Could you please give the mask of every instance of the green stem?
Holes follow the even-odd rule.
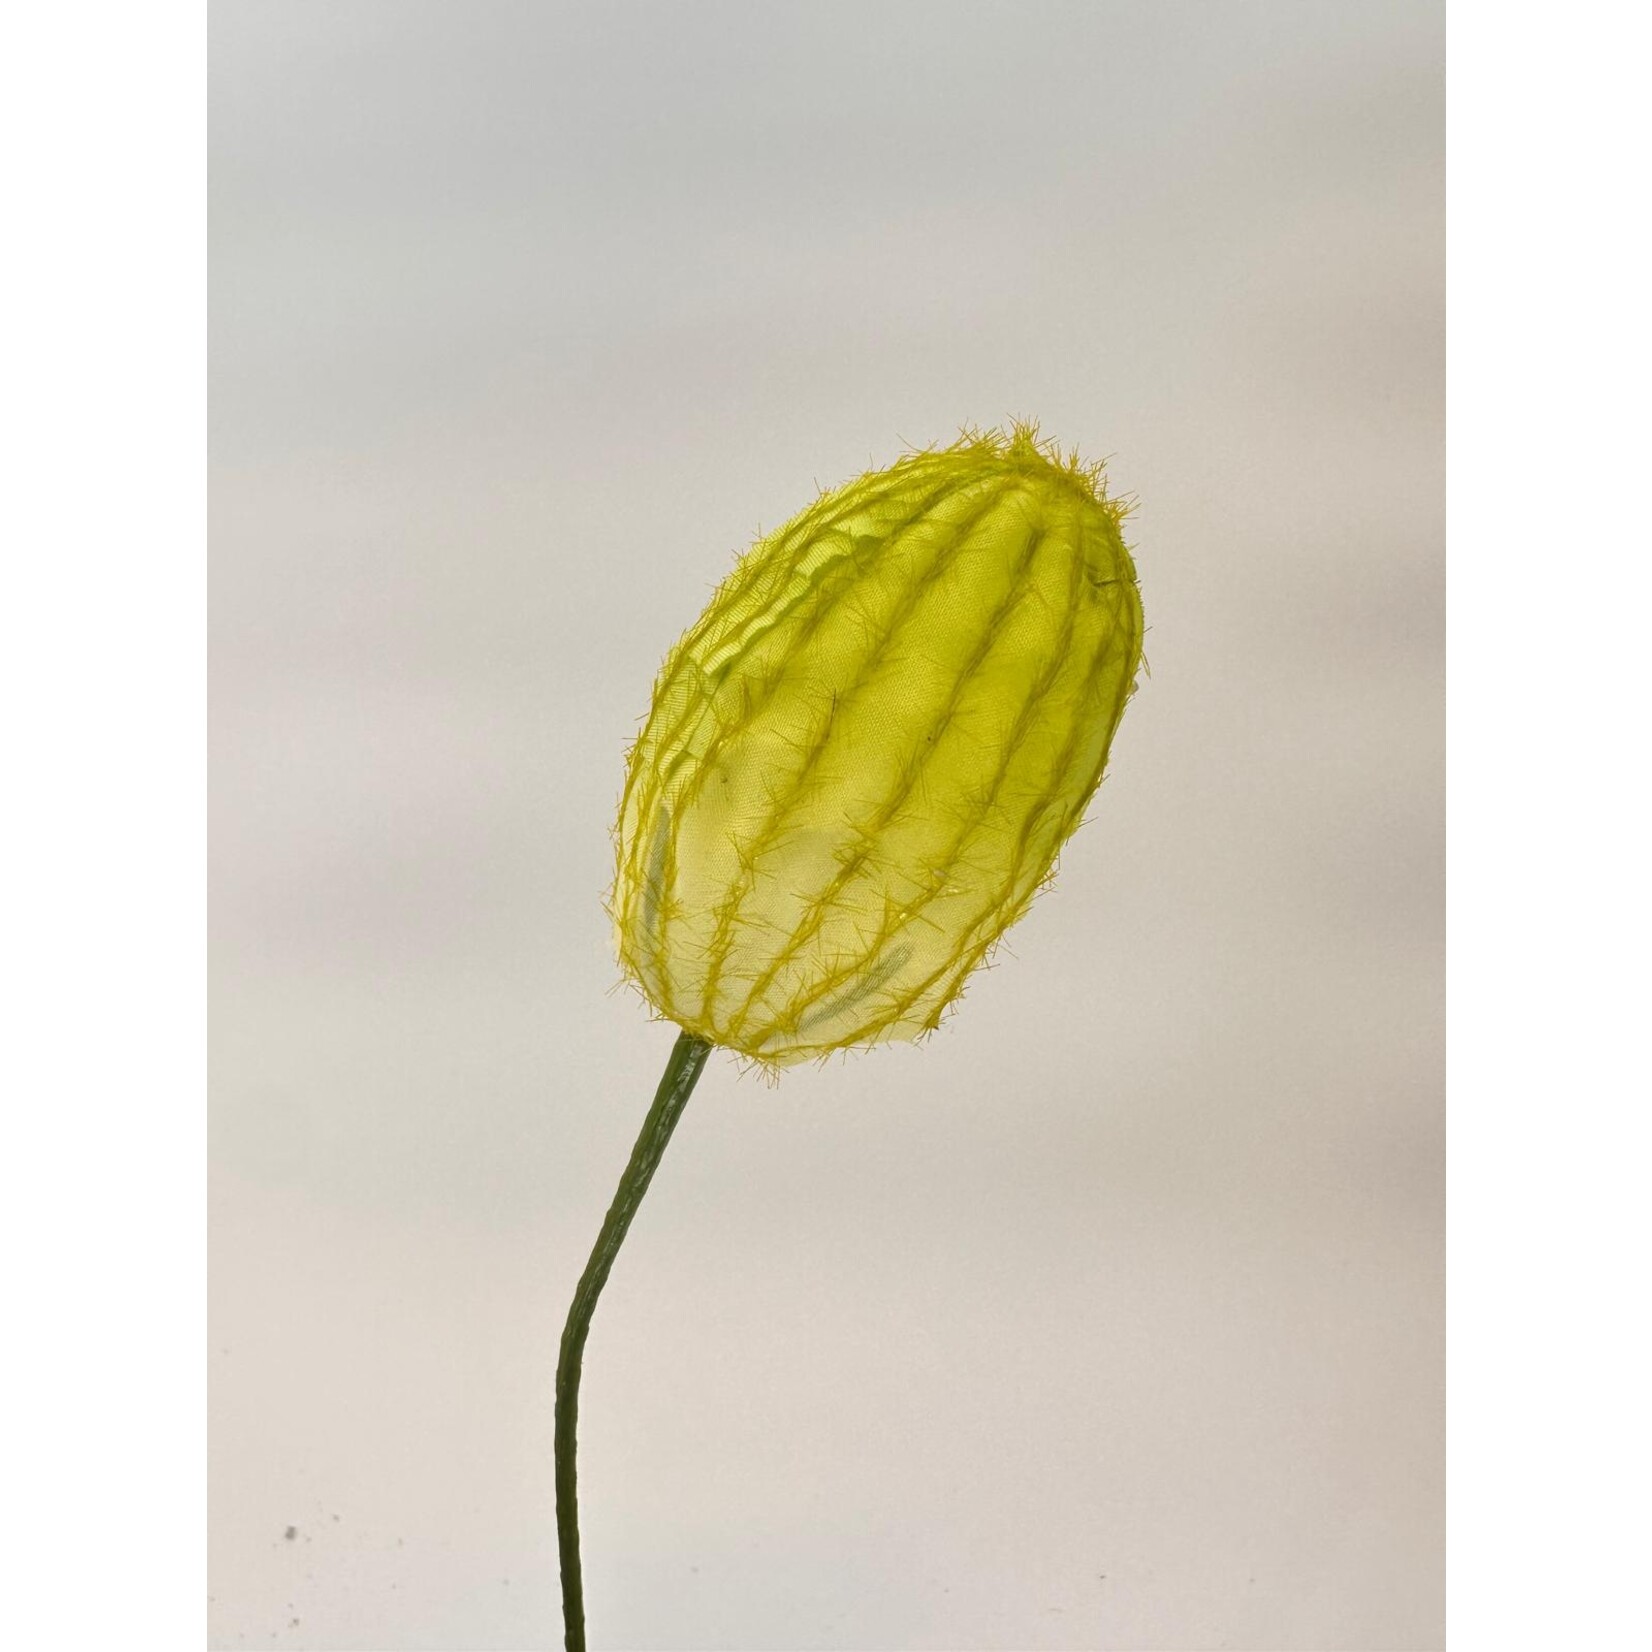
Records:
[[[584,1348],[594,1308],[626,1234],[712,1047],[684,1031],[677,1039],[656,1094],[576,1291],[563,1333],[555,1387],[555,1477],[558,1539],[567,1652],[585,1652],[583,1593],[579,1547],[575,1450],[578,1412],[578,1391]]]

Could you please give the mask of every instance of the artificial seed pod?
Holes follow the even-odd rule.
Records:
[[[1143,622],[1135,570],[1099,474],[1018,427],[914,455],[826,494],[744,557],[661,667],[648,720],[631,752],[617,831],[618,872],[610,904],[622,966],[652,1005],[692,1035],[773,1066],[930,1031],[1000,936],[1027,908],[1095,790],[1140,661]]]

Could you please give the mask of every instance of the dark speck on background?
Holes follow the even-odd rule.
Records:
[[[296,1526],[292,1525],[288,1525],[285,1529],[283,1535],[285,1540],[290,1542],[295,1540],[298,1534]]]

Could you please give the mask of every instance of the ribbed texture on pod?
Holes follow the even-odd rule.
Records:
[[[971,971],[1029,904],[1095,790],[1141,658],[1142,615],[1134,568],[1098,474],[1017,429],[910,456],[827,494],[748,552],[664,663],[644,729],[631,751],[617,834],[618,872],[610,904],[622,968],[663,1015],[699,1037],[776,1066],[883,1039],[912,1039],[935,1027]]]

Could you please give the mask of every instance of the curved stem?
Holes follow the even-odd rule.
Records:
[[[562,1337],[555,1387],[555,1480],[558,1539],[567,1652],[585,1652],[583,1593],[579,1547],[575,1456],[579,1385],[583,1353],[593,1311],[629,1227],[712,1047],[683,1031],[676,1041],[660,1084],[574,1296]]]

